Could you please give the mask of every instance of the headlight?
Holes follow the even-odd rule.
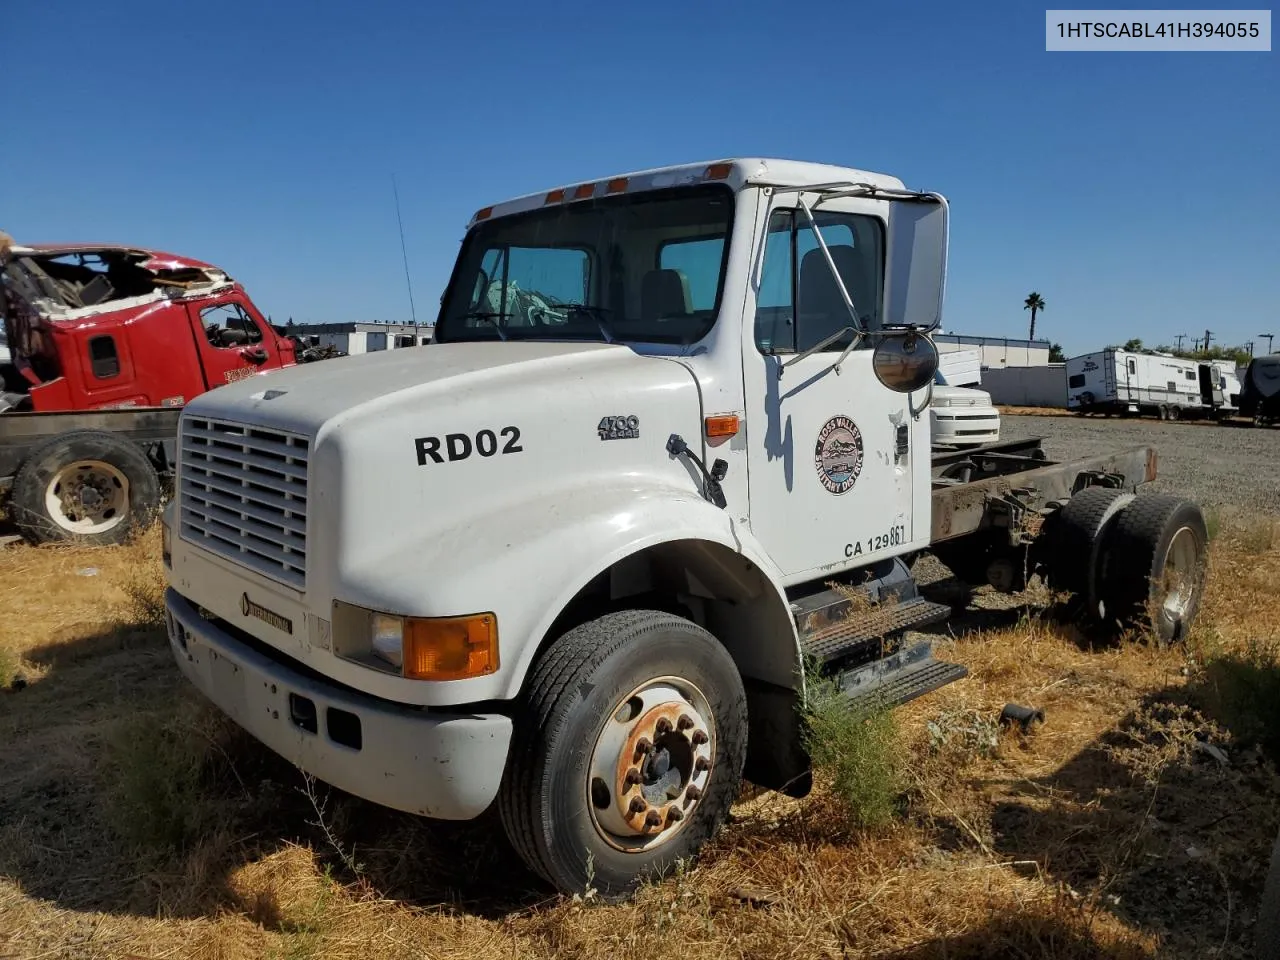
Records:
[[[404,622],[402,618],[381,614],[373,614],[370,619],[371,644],[374,655],[398,668],[403,666],[403,638]]]

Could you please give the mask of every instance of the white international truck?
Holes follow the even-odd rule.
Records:
[[[1146,353],[1110,348],[1067,359],[1067,408],[1083,413],[1155,416],[1163,420],[1227,417],[1235,413],[1239,406],[1241,389],[1234,362],[1229,360],[1195,361],[1161,353]]]
[[[1016,591],[1032,572],[1079,596],[1091,623],[1145,623],[1166,641],[1178,638],[1194,618],[1203,586],[1204,520],[1194,502],[1136,491],[1155,476],[1155,451],[1146,447],[1065,463],[1049,461],[1038,440],[1007,442],[931,456],[928,413],[945,276],[948,207],[943,197],[864,170],[790,161],[747,159],[666,167],[560,187],[480,209],[469,225],[440,307],[433,346],[297,367],[199,396],[182,411],[176,495],[163,516],[167,620],[173,655],[188,680],[262,743],[326,783],[385,806],[437,819],[471,819],[495,805],[515,850],[554,888],[620,897],[694,852],[721,826],[743,780],[801,797],[812,787],[802,719],[806,669],[835,678],[851,701],[888,708],[965,677],[965,668],[936,659],[926,629],[952,612],[922,595],[909,569],[928,550],[964,579]]]

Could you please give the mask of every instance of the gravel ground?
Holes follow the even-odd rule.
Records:
[[[1054,460],[1065,460],[1146,444],[1154,445],[1158,454],[1158,480],[1143,489],[1162,490],[1183,494],[1206,508],[1280,515],[1280,429],[1224,426],[1219,424],[1167,423],[1152,419],[1126,420],[1047,416],[1043,417],[1006,415],[1001,418],[1001,439],[1042,437],[1047,455]]]

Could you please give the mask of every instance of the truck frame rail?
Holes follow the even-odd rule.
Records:
[[[1043,438],[1004,441],[963,450],[936,454],[933,458],[933,478],[931,539],[935,544],[993,528],[1023,529],[1029,517],[1039,517],[1087,486],[1102,485],[1131,490],[1156,478],[1157,454],[1154,447],[1144,446],[1062,462],[1050,461],[1042,448]]]

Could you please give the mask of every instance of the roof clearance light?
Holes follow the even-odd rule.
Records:
[[[545,196],[544,204],[548,204],[559,203],[563,201],[565,197],[565,191],[562,187],[561,189],[552,190]]]
[[[594,194],[595,188],[595,184],[582,184],[576,188],[573,194],[574,199],[586,199],[591,198]]]
[[[723,180],[729,177],[732,170],[732,164],[728,163],[716,163],[707,167],[704,173],[704,179],[713,180]]]
[[[493,208],[491,205],[476,212],[473,219],[477,221],[487,219],[492,214]]]
[[[628,184],[628,178],[615,178],[608,181],[606,189],[608,194],[622,193],[626,191]]]

